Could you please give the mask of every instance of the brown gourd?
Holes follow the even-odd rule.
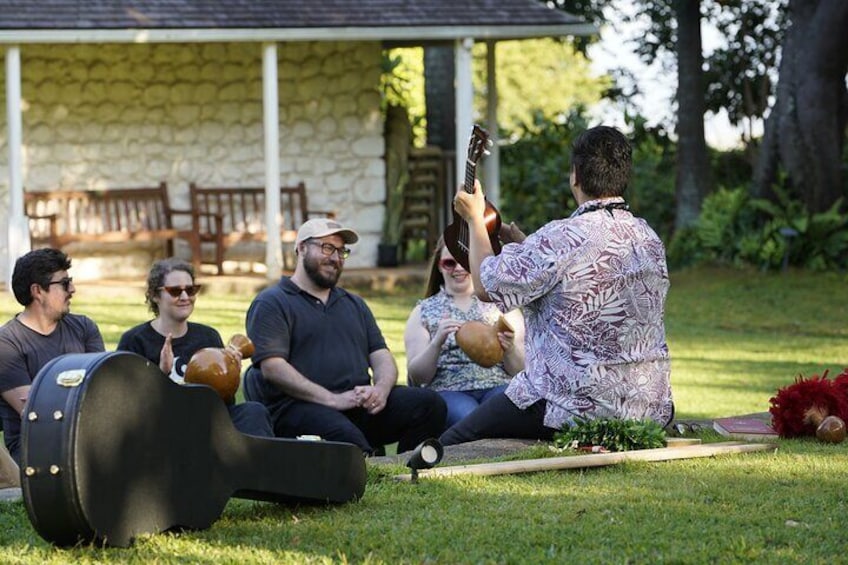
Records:
[[[251,340],[244,335],[236,334],[229,341],[225,348],[204,348],[197,351],[191,358],[186,368],[184,379],[186,383],[202,384],[212,387],[225,403],[232,403],[240,383],[241,363],[237,353],[241,353],[241,359],[249,357],[254,353],[255,349]]]
[[[807,410],[805,416],[805,420],[816,427],[816,436],[818,440],[827,443],[840,443],[846,439],[846,424],[842,419],[834,415],[828,415],[821,407],[815,406]]]
[[[491,367],[502,361],[504,353],[497,336],[498,332],[515,331],[507,321],[501,315],[496,325],[489,325],[479,321],[467,321],[457,331],[455,336],[457,343],[470,359],[481,366],[486,368]]]

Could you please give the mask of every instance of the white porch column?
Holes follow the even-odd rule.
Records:
[[[495,206],[499,206],[500,194],[499,157],[498,130],[498,94],[496,80],[496,41],[488,39],[486,43],[487,49],[487,124],[486,128],[490,135],[492,145],[489,149],[489,154],[483,161],[485,183],[484,187],[487,199]]]
[[[473,124],[473,94],[472,71],[472,49],[474,42],[470,37],[461,40],[457,40],[455,44],[455,96],[456,120],[456,158],[455,162],[456,184],[457,190],[464,183],[465,167],[467,156],[467,150]]]
[[[264,43],[263,48],[263,109],[265,180],[266,224],[268,236],[266,255],[267,277],[272,280],[279,278],[282,272],[282,250],[279,235],[281,226],[280,207],[279,129],[277,51],[277,43]]]
[[[6,89],[8,142],[9,152],[9,187],[7,249],[7,280],[9,288],[16,259],[30,250],[30,243],[27,219],[24,213],[22,142],[21,93],[20,46],[9,46],[6,51]]]

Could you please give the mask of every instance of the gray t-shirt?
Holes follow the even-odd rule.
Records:
[[[26,326],[15,317],[0,328],[0,393],[22,386],[30,385],[42,367],[53,359],[61,355],[71,353],[101,352],[105,351],[103,339],[97,326],[90,318],[80,315],[68,314],[61,319],[52,333],[48,335],[44,335]],[[20,437],[20,415],[7,403],[0,398],[0,415],[2,415],[5,444],[14,458],[19,461]]]

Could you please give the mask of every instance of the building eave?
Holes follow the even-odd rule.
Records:
[[[0,30],[0,44],[13,45],[39,44],[162,43],[216,43],[319,41],[382,41],[410,43],[440,41],[450,41],[469,37],[482,40],[501,40],[549,37],[584,36],[598,34],[598,29],[591,24],[577,23],[562,25],[476,26],[451,27],[447,26],[369,27],[279,28],[262,28],[132,29],[38,29]]]

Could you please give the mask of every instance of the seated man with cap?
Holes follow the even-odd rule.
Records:
[[[430,390],[396,385],[399,370],[372,313],[362,298],[336,286],[351,250],[346,246],[358,242],[357,233],[332,219],[307,220],[299,230],[295,241],[296,267],[291,277],[283,276],[279,283],[260,292],[251,303],[246,318],[247,333],[256,348],[244,380],[245,398],[262,402],[270,411],[276,435],[281,437],[318,436],[322,439],[356,444],[368,455],[384,445],[398,442],[398,453],[413,449],[425,439],[438,436],[445,422],[446,405],[438,394]]]

